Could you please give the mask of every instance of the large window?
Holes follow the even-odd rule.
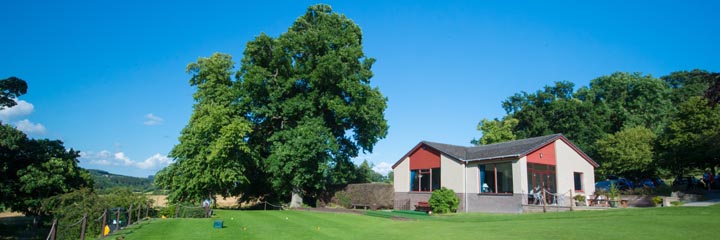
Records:
[[[574,190],[577,191],[584,191],[582,185],[582,177],[583,173],[578,172],[574,172]]]
[[[500,193],[513,193],[513,186],[512,163],[507,163],[487,164],[479,166],[479,180],[480,192],[483,193],[495,194]]]
[[[423,169],[411,170],[410,175],[411,179],[410,183],[410,187],[411,191],[429,192],[440,188],[440,178],[441,180],[440,168],[433,168],[431,169]]]

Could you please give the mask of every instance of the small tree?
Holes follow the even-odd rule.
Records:
[[[442,188],[433,192],[429,200],[429,204],[433,211],[437,213],[441,213],[456,212],[458,208],[459,202],[458,198],[453,190],[442,187]]]

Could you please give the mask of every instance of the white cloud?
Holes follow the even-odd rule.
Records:
[[[23,100],[19,100],[15,99],[16,103],[18,104],[10,108],[5,108],[1,110],[0,111],[0,121],[6,122],[16,118],[19,117],[31,114],[34,110],[34,105]]]
[[[373,166],[372,170],[381,174],[385,176],[390,172],[392,171],[392,165],[389,165],[391,164],[384,162],[382,162],[378,164],[374,166]]]
[[[46,133],[46,129],[42,124],[30,122],[28,119],[24,119],[15,123],[17,129],[28,134],[44,134]]]
[[[160,125],[164,123],[164,119],[155,115],[151,113],[149,113],[145,115],[145,116],[147,120],[144,123],[144,125],[151,126]]]
[[[126,156],[124,152],[116,152],[114,153],[104,150],[97,153],[91,152],[80,152],[80,159],[87,161],[92,165],[113,166],[128,167],[132,167],[145,170],[152,169],[158,169],[166,166],[170,164],[172,160],[166,156],[157,153],[143,161],[135,161]]]
[[[154,155],[142,162],[138,162],[135,164],[138,168],[145,169],[151,169],[156,167],[157,166],[167,166],[171,161],[171,159],[158,153]]]

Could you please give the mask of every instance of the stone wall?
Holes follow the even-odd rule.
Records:
[[[468,208],[469,212],[477,212],[500,213],[522,213],[523,209],[522,204],[524,196],[522,194],[508,195],[498,195],[476,194],[468,194],[467,198],[468,202]],[[461,202],[462,205],[462,199]]]

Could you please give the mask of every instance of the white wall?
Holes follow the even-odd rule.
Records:
[[[463,165],[459,162],[449,157],[444,154],[441,154],[441,186],[445,187],[452,190],[457,193],[463,193]]]
[[[394,173],[394,192],[410,192],[410,174],[409,165],[410,159],[407,157],[404,159],[393,169]]]
[[[595,190],[594,171],[594,167],[578,153],[563,141],[558,138],[555,143],[557,163],[556,170],[558,192],[562,193],[574,188],[574,172],[579,172],[583,173],[583,178],[582,182],[585,196],[593,194]]]
[[[469,163],[465,169],[466,173],[467,184],[466,188],[468,193],[475,193],[475,194],[479,193],[479,171],[478,164],[476,163]]]
[[[518,160],[514,161],[513,168],[513,175],[514,193],[528,194],[529,190],[527,175],[528,175],[527,170],[527,157],[523,157]]]

